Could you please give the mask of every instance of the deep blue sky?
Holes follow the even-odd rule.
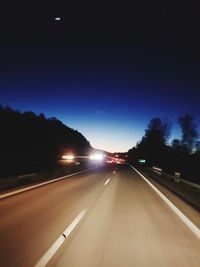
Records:
[[[152,117],[157,116],[162,118],[166,117],[173,122],[172,137],[180,137],[180,131],[176,122],[178,117],[188,112],[195,116],[196,123],[200,126],[200,110],[199,106],[200,92],[200,52],[199,17],[195,7],[190,6],[166,5],[160,3],[148,4],[136,4],[128,0],[126,6],[115,0],[115,5],[108,1],[91,1],[82,2],[76,1],[74,5],[68,6],[60,1],[46,2],[42,4],[36,1],[30,1],[29,6],[25,2],[20,5],[5,7],[1,35],[2,39],[0,53],[1,57],[0,66],[0,104],[7,105],[22,111],[31,110],[37,113],[43,112],[47,117],[56,117],[69,126],[82,132],[94,147],[112,151],[125,151],[132,147],[143,136],[146,126]],[[61,22],[54,21],[55,16],[61,16]]]

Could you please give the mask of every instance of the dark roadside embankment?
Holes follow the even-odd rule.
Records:
[[[187,184],[183,183],[180,179],[176,179],[176,177],[171,175],[169,175],[163,172],[159,173],[159,172],[156,173],[152,168],[148,167],[137,166],[137,169],[146,177],[152,179],[166,188],[175,194],[180,197],[189,204],[199,211],[200,211],[200,189],[198,185],[194,186]]]
[[[63,160],[41,160],[30,164],[24,165],[24,169],[19,168],[20,164],[16,164],[18,168],[14,168],[14,166],[7,164],[3,166],[1,161],[1,171],[2,169],[0,180],[0,192],[5,192],[10,190],[17,189],[43,182],[61,177],[67,175],[84,170],[89,168],[94,167],[88,160],[83,160],[69,163]],[[5,172],[7,167],[7,173]]]
[[[64,154],[82,155],[87,155],[93,149],[87,139],[78,131],[69,127],[54,117],[47,118],[42,113],[38,115],[30,111],[23,112],[15,111],[9,107],[2,107],[0,104],[0,121],[1,125],[0,140],[0,191],[4,191],[23,186],[69,174],[75,172],[88,168],[88,161],[80,161],[80,164],[63,162],[60,160]]]

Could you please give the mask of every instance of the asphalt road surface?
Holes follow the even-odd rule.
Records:
[[[200,239],[185,224],[177,215],[160,197],[138,173],[128,166],[124,165],[101,168],[15,195],[1,200],[0,205],[0,267],[32,267],[36,266],[77,267],[187,267],[200,267]],[[187,217],[199,227],[200,223],[200,214],[192,208],[187,208]]]

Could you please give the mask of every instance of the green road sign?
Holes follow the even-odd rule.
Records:
[[[145,159],[139,159],[139,163],[143,164],[147,162],[146,161]]]

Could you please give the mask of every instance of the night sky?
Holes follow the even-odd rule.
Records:
[[[68,126],[76,129],[83,133],[90,142],[92,146],[109,151],[127,151],[142,137],[147,124],[152,117],[157,116],[163,118],[167,117],[173,122],[172,137],[180,137],[180,131],[176,122],[178,117],[188,112],[194,115],[196,123],[200,126],[200,25],[199,6],[186,5],[182,2],[170,1],[94,1],[57,1],[31,1],[14,1],[4,5],[1,9],[0,34],[0,104],[4,106],[8,105],[21,111],[31,110],[38,114],[42,112],[48,117],[56,117]],[[56,21],[55,17],[60,17],[61,21]]]

